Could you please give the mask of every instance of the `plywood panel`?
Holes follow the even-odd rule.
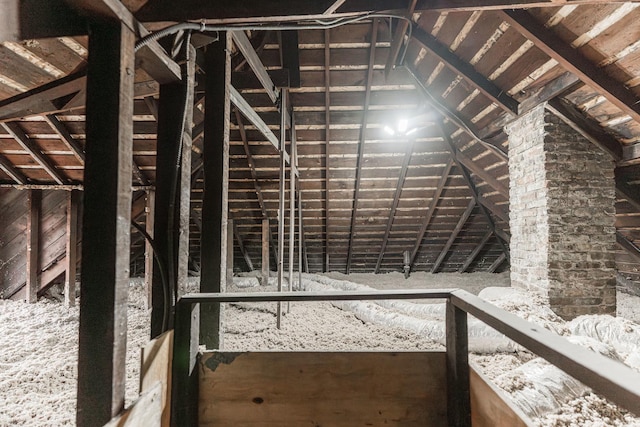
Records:
[[[485,378],[479,373],[471,367],[470,372],[472,427],[530,427],[534,424],[519,410],[507,401],[502,393]]]
[[[173,329],[148,342],[142,352],[142,359],[140,381],[140,393],[142,394],[154,388],[158,383],[161,384],[162,421],[160,425],[166,427],[170,427],[170,399],[169,394],[171,387],[172,353],[173,349]]]
[[[247,353],[211,352],[203,355],[199,361],[200,384],[199,421],[201,426],[346,426],[442,426],[447,424],[446,411],[446,371],[445,356],[442,352],[396,353],[345,353],[273,352]]]

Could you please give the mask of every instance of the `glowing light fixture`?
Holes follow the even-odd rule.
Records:
[[[408,125],[408,120],[404,119],[400,119],[398,123],[398,129],[400,133],[406,133]]]
[[[384,126],[383,130],[387,133],[392,136],[395,135],[396,132],[389,126],[387,125],[388,126]]]

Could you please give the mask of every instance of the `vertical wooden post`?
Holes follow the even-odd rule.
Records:
[[[26,250],[27,254],[26,265],[26,301],[30,303],[37,303],[38,283],[39,257],[40,216],[42,199],[42,190],[29,190],[28,197],[27,237],[27,246]]]
[[[233,285],[233,279],[234,257],[234,236],[233,219],[228,219],[227,226],[227,246],[226,269],[226,282],[228,286]]]
[[[163,283],[160,264],[154,264],[156,269],[152,277],[152,299],[151,338],[157,337],[171,324],[170,311],[165,305],[171,307],[174,295],[181,284],[185,283],[188,270],[188,215],[190,206],[191,164],[191,128],[193,109],[195,69],[195,54],[189,45],[183,56],[186,61],[182,66],[182,80],[161,85],[158,109],[158,141],[157,145],[155,210],[154,229],[155,243],[163,263],[165,279],[167,283]]]
[[[147,309],[152,307],[152,293],[154,266],[154,258],[153,247],[149,241],[145,240],[145,276],[144,278],[146,298],[146,307]],[[146,232],[153,238],[154,234],[155,208],[155,190],[148,190],[146,194],[145,219]]]
[[[297,201],[298,205],[298,266],[299,284],[298,289],[302,291],[302,283],[303,261],[303,253],[304,247],[302,239],[302,205],[301,196],[302,196],[300,183],[298,181],[298,197]]]
[[[73,190],[68,193],[67,205],[66,240],[66,272],[64,293],[65,297],[65,304],[70,307],[75,305],[76,293],[77,257],[78,229],[78,208],[80,193],[78,190]]]
[[[278,291],[281,292],[283,288],[284,274],[284,229],[285,217],[284,219],[285,207],[286,166],[285,157],[286,129],[286,123],[285,116],[287,113],[287,106],[286,102],[287,98],[286,90],[282,90],[280,100],[281,104],[280,139],[280,144],[279,148],[280,152],[279,194],[278,229]],[[282,302],[277,302],[277,328],[280,329],[282,317]]]
[[[133,122],[134,47],[135,37],[132,31],[119,22],[93,21],[89,25],[89,54],[87,74],[86,135],[84,182],[84,203],[82,227],[82,249],[77,406],[77,427],[86,427],[103,425],[124,408],[126,352],[127,306],[129,272]]]
[[[455,307],[449,298],[446,303],[446,342],[447,376],[448,381],[447,386],[448,402],[447,407],[449,426],[454,427],[471,427],[470,387],[469,380],[468,347],[467,312]]]
[[[228,207],[228,175],[230,100],[229,87],[231,83],[230,53],[231,49],[231,33],[220,31],[219,40],[207,46],[205,54],[206,84],[205,121],[203,151],[204,188],[202,212],[201,257],[201,282],[200,287],[202,292],[224,292],[225,288],[226,246]],[[208,304],[201,307],[201,342],[209,349],[222,348],[222,316],[222,304]]]
[[[268,218],[263,218],[262,223],[262,263],[261,286],[267,286],[270,272],[270,258],[269,253],[270,241],[269,243],[270,235],[270,227]]]
[[[176,305],[174,339],[172,367],[171,402],[171,427],[193,426],[197,425],[198,401],[198,388],[196,364],[196,358],[198,353],[199,321],[198,308],[189,303],[179,302]]]
[[[296,221],[295,208],[295,185],[296,179],[295,175],[296,165],[295,155],[296,151],[295,140],[292,136],[290,147],[290,162],[289,185],[289,257],[288,286],[287,288],[290,292],[293,288],[293,281],[295,242],[295,225]],[[287,306],[287,312],[290,312],[290,304],[288,301]],[[294,125],[292,120],[292,130]]]

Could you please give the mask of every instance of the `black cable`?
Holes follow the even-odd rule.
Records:
[[[175,231],[176,215],[175,216],[178,185],[181,173],[183,152],[182,148],[183,142],[183,137],[187,116],[189,87],[185,84],[181,107],[182,111],[182,118],[179,132],[177,136],[177,152],[172,172],[171,187],[169,198],[169,204],[167,228],[168,238],[168,253],[170,254],[168,262],[168,270],[173,282],[173,298],[172,304],[178,301],[179,291],[174,262],[175,246]],[[183,56],[187,62],[189,59],[190,39],[191,33],[189,30],[185,35],[183,42]]]
[[[131,225],[138,230],[151,245],[153,252],[154,258],[158,264],[163,290],[163,305],[162,328],[162,332],[168,331],[169,315],[169,286],[166,275],[166,267],[160,255],[160,252],[155,241],[146,231],[141,225],[132,220]]]

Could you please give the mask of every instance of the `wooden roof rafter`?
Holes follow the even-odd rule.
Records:
[[[20,125],[14,122],[0,123],[0,124],[18,143],[53,179],[57,184],[61,185],[66,184],[68,180],[61,172],[56,169],[55,165],[51,162],[49,158],[45,156],[35,142],[31,140],[20,126]]]
[[[640,100],[622,84],[609,77],[605,72],[583,56],[569,44],[563,41],[550,30],[546,28],[527,12],[519,10],[504,10],[498,12],[503,19],[516,29],[539,49],[600,93],[609,101],[635,120],[640,122]]]
[[[476,200],[472,197],[467,207],[462,215],[459,219],[454,229],[448,239],[445,245],[437,258],[434,263],[430,271],[432,273],[436,273],[439,269],[442,263],[449,252],[451,247],[457,238],[458,235],[471,215],[477,204]]]
[[[361,176],[364,157],[364,147],[366,138],[367,118],[371,96],[372,78],[375,61],[375,55],[377,40],[378,19],[374,19],[372,23],[368,64],[367,73],[365,84],[365,94],[362,119],[358,144],[358,154],[356,168],[355,186],[353,208],[351,215],[349,239],[347,253],[346,274],[350,274],[353,251],[353,242],[358,208]]]
[[[404,156],[399,176],[397,182],[391,209],[387,223],[381,248],[375,268],[374,273],[378,273],[384,256],[390,232],[392,227],[402,191],[405,181],[412,154],[414,143],[411,138],[410,141],[406,141],[407,145]]]

